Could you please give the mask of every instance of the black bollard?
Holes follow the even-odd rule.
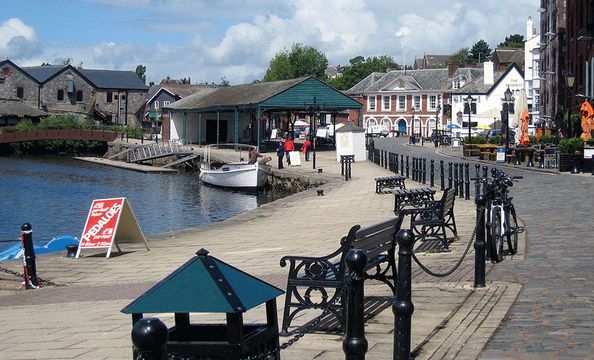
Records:
[[[395,173],[398,174],[399,172],[399,155],[397,154],[395,154]]]
[[[153,360],[165,360],[167,357],[166,347],[168,340],[168,330],[166,325],[158,318],[151,317],[138,320],[134,325],[131,334],[132,342],[134,346],[134,359]]]
[[[592,165],[593,163],[591,175],[594,176],[594,155],[592,155]]]
[[[445,190],[445,180],[444,165],[444,161],[442,160],[440,160],[440,183],[441,191]]]
[[[409,178],[409,157],[407,154],[406,159],[406,178]]]
[[[410,359],[411,333],[412,315],[414,311],[414,305],[411,299],[411,278],[412,266],[411,259],[414,242],[414,236],[411,230],[407,229],[403,229],[398,232],[396,238],[398,245],[398,272],[396,298],[392,306],[392,309],[395,316],[394,341],[394,360],[403,360]]]
[[[453,182],[452,184],[453,176],[453,167],[452,162],[448,162],[448,188],[453,189]]]
[[[458,171],[458,163],[454,163],[454,188],[455,196],[458,196],[459,190]]]
[[[432,158],[430,161],[430,186],[433,187],[434,187],[434,174],[435,176],[434,169],[434,161]]]
[[[578,157],[574,155],[573,162],[573,166],[571,172],[571,174],[579,174],[580,172],[579,168],[578,167]]]
[[[482,194],[477,194],[475,198],[476,208],[476,231],[474,247],[475,251],[475,260],[474,287],[481,288],[486,286],[485,277],[486,258],[485,257],[486,244],[485,239],[485,211],[484,207],[486,203],[486,197]]]
[[[544,153],[544,149],[540,156],[539,167],[540,169],[544,169],[545,168]]]
[[[487,180],[486,179],[488,178],[488,168],[487,166],[483,166],[483,179]],[[486,191],[487,183],[483,183],[483,193],[487,192]]]
[[[467,164],[464,164],[465,170],[465,200],[469,200],[470,198],[470,182],[469,167],[469,163],[465,163]]]
[[[459,192],[459,197],[462,198],[464,197],[464,168],[463,163],[460,163],[459,166],[459,189],[458,194]]]
[[[344,176],[345,174],[345,162],[344,155],[341,155],[340,159],[341,167],[341,176]]]
[[[404,155],[401,155],[400,158],[400,175],[404,175]]]
[[[24,223],[21,227],[21,236],[22,246],[24,250],[23,264],[24,266],[24,280],[22,285],[26,289],[35,289],[39,287],[36,271],[36,264],[34,246],[32,238],[32,226],[28,223]]]
[[[384,164],[384,168],[387,169],[388,169],[388,156],[389,154],[386,150],[384,153],[385,159]]]
[[[534,167],[534,149],[530,149],[529,158],[528,157],[527,167]]]
[[[427,159],[423,158],[423,184],[427,184]]]
[[[351,280],[347,292],[346,327],[345,336],[343,340],[343,349],[346,360],[364,360],[368,347],[368,343],[365,337],[364,320],[364,277],[367,258],[366,254],[360,249],[351,249],[345,259],[346,266],[351,272]]]
[[[514,165],[521,165],[521,151],[518,149],[516,149],[515,152],[515,160]]]

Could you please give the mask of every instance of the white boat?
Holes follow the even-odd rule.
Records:
[[[250,189],[259,188],[266,185],[271,168],[271,166],[265,163],[271,159],[269,157],[263,158],[253,163],[251,163],[243,159],[242,154],[245,158],[249,158],[249,151],[253,149],[257,151],[257,147],[243,144],[220,144],[218,145],[209,145],[205,148],[203,160],[199,178],[204,183],[220,187]],[[238,151],[240,161],[234,162],[216,163],[211,156],[213,150],[221,150],[220,157],[228,157]]]

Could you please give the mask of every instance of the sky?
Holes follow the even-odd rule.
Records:
[[[423,1],[381,0],[0,0],[0,59],[9,59],[21,66],[33,66],[45,63],[60,64],[63,58],[72,58],[72,64],[91,69],[134,70],[139,63],[146,66],[147,81],[159,82],[163,78],[190,78],[192,83],[220,82],[223,77],[233,85],[262,79],[273,56],[297,43],[315,47],[324,53],[331,65],[346,65],[352,57],[390,55],[399,63],[412,64],[414,58],[429,54],[451,54],[463,47],[470,47],[482,38],[493,48],[509,34],[526,34],[526,19],[531,16],[538,29],[540,0],[427,0]]]

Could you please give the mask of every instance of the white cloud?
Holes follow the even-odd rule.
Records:
[[[27,25],[17,18],[10,18],[0,24],[0,58],[26,59],[32,57],[40,52],[40,45],[37,40],[34,28]]]

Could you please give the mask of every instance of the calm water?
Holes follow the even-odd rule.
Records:
[[[273,200],[278,194],[263,194],[255,195],[228,191],[200,185],[196,173],[148,174],[87,163],[65,158],[0,158],[0,250],[12,244],[4,241],[8,239],[19,239],[21,224],[28,222],[32,225],[34,242],[48,240],[57,235],[72,235],[80,238],[92,200],[98,198],[126,197],[145,235],[152,235],[168,231],[220,221]]]

